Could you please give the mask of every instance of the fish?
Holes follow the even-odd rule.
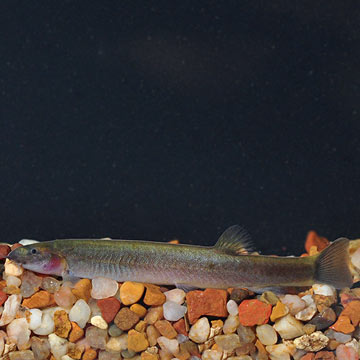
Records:
[[[222,289],[244,287],[258,292],[262,289],[276,289],[288,287],[306,287],[318,283],[331,285],[338,289],[352,286],[352,278],[349,268],[348,238],[338,238],[319,254],[305,257],[283,257],[249,254],[250,241],[247,233],[238,225],[233,225],[222,234],[214,246],[205,246],[134,240],[84,239],[67,239],[46,241],[19,247],[10,252],[8,259],[16,262],[24,268],[38,273],[59,276],[64,279],[105,277],[121,282],[130,281],[163,285],[174,285],[183,289],[204,288],[215,288]]]

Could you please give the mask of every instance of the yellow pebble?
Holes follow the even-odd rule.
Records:
[[[136,330],[140,332],[145,332],[147,325],[148,324],[144,321],[142,320],[140,321],[136,324],[135,329]]]
[[[132,311],[141,317],[141,318],[145,316],[147,312],[147,310],[146,308],[139,304],[134,304],[130,306],[130,310]]]
[[[289,312],[289,310],[286,305],[279,301],[278,301],[276,305],[273,307],[272,312],[270,317],[271,321],[276,322],[274,321],[288,314]]]
[[[130,330],[128,333],[128,350],[132,350],[136,352],[140,352],[146,350],[149,345],[149,343],[144,333],[139,332],[135,330]]]
[[[121,302],[125,305],[130,305],[135,303],[140,300],[144,292],[145,287],[142,283],[138,283],[129,281],[126,281],[121,285],[120,290],[120,298]]]

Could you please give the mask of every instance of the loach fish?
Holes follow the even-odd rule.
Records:
[[[278,257],[247,254],[248,244],[248,237],[240,226],[235,225],[225,230],[214,247],[144,241],[88,239],[69,239],[49,241],[18,247],[9,254],[8,258],[20,264],[26,269],[45,274],[62,276],[64,280],[76,278],[108,277],[120,282],[127,280],[131,281],[164,285],[174,285],[184,288],[214,288],[245,287],[256,291],[267,288],[278,289],[284,287],[299,287],[310,286],[314,283],[322,283],[331,285],[338,289],[352,286],[352,277],[349,269],[348,238],[339,238],[317,255],[305,257]]]

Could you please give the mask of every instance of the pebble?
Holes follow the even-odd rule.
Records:
[[[230,315],[225,321],[223,326],[223,330],[224,334],[230,334],[235,332],[237,328],[240,324],[239,317],[238,315]]]
[[[355,329],[355,327],[351,324],[350,319],[348,316],[340,315],[336,322],[330,327],[332,329],[339,332],[346,334],[352,333]]]
[[[108,328],[108,324],[104,319],[102,316],[98,315],[91,317],[90,322],[93,325],[101,329],[106,329]]]
[[[73,343],[74,343],[84,337],[84,330],[75,322],[71,322],[71,330],[69,334],[69,341]]]
[[[342,310],[341,316],[348,316],[350,319],[353,326],[357,326],[359,324],[360,320],[360,301],[356,300],[357,301],[352,301],[348,303],[343,311]]]
[[[90,348],[85,350],[83,355],[82,360],[95,360],[97,356],[97,352],[93,349]]]
[[[163,308],[162,306],[159,306],[155,307],[151,307],[148,311],[144,319],[148,324],[153,324],[158,320],[163,318]]]
[[[55,331],[54,331],[56,335],[63,338],[67,338],[71,329],[71,323],[69,319],[68,315],[65,310],[57,310],[54,314],[54,325]]]
[[[8,358],[10,360],[35,360],[33,352],[29,350],[24,350],[26,351],[14,351],[9,353]]]
[[[91,283],[90,279],[82,279],[77,282],[76,283],[73,289],[71,290],[74,295],[75,295],[77,299],[82,299],[86,301],[87,302],[89,301],[91,294]]]
[[[240,324],[237,329],[237,333],[242,344],[246,344],[254,342],[255,338],[255,334],[251,327],[244,326]]]
[[[304,334],[302,322],[294,318],[291,314],[287,314],[287,315],[277,320],[273,326],[274,328],[280,335],[283,339],[292,339],[296,337],[298,337]]]
[[[10,276],[6,276],[6,284],[9,288],[9,286],[20,287],[21,283],[21,282],[20,278],[19,278],[15,276],[9,275]]]
[[[114,319],[114,323],[123,331],[131,329],[133,327],[139,322],[140,318],[137,314],[131,311],[128,307],[125,307],[120,309],[120,310],[117,314]]]
[[[5,302],[7,300],[8,296],[6,293],[1,290],[0,291],[0,306],[2,306]]]
[[[88,304],[82,299],[78,299],[71,309],[69,313],[69,317],[70,321],[76,322],[81,328],[84,328],[86,324],[90,317],[90,308]]]
[[[26,319],[24,318],[17,318],[19,319],[14,319],[7,327],[6,329],[8,338],[10,339],[14,339],[17,346],[19,350],[24,350],[28,348],[28,345],[30,337],[31,332],[29,329],[28,323]]]
[[[258,325],[256,328],[256,334],[258,338],[263,345],[272,345],[276,344],[277,340],[278,337],[276,332],[272,326],[268,324],[264,324],[262,325]]]
[[[222,356],[222,352],[221,351],[208,349],[209,350],[205,350],[202,354],[202,360],[221,360]]]
[[[68,349],[68,342],[67,340],[60,337],[53,333],[48,336],[48,338],[50,346],[50,350],[53,355],[55,359],[59,359],[67,353]]]
[[[296,348],[311,352],[316,352],[321,350],[327,346],[329,342],[329,338],[326,336],[320,331],[317,331],[309,335],[304,335],[294,340],[294,345],[295,343]]]
[[[15,317],[18,310],[20,306],[21,300],[21,295],[17,294],[8,297],[4,304],[4,308],[0,319],[0,326],[3,326],[9,324]]]
[[[101,299],[97,301],[97,305],[99,308],[101,312],[101,314],[104,320],[108,323],[110,323],[114,319],[120,308],[120,301],[114,297],[110,297],[105,299]]]
[[[164,292],[164,294],[166,297],[166,301],[171,301],[181,305],[184,303],[186,294],[184,290],[177,288]]]
[[[306,302],[296,295],[292,295],[288,294],[281,298],[281,302],[287,306],[291,315],[294,315],[306,308]]]
[[[41,287],[42,289],[47,291],[52,294],[59,290],[61,286],[61,282],[53,277],[47,276],[43,278],[42,277],[42,282]]]
[[[41,324],[42,318],[42,311],[39,309],[30,309],[28,314],[29,328],[30,330],[34,330],[38,328]]]
[[[54,299],[57,305],[61,307],[66,309],[70,309],[74,304],[77,300],[76,296],[72,293],[71,288],[68,286],[61,286],[59,290],[54,293]]]
[[[161,335],[171,339],[175,338],[177,335],[177,333],[170,322],[166,320],[158,320],[154,325]]]
[[[333,324],[336,320],[336,315],[333,309],[329,308],[326,308],[320,313],[315,316],[309,323],[315,325],[317,330],[322,330],[327,328]]]
[[[130,305],[138,302],[141,298],[143,294],[145,289],[144,284],[138,282],[126,281],[121,285],[120,290],[120,298],[121,302],[125,305]]]
[[[272,345],[266,346],[266,350],[269,354],[271,360],[290,360],[290,355],[288,347],[284,344],[275,344],[277,345]]]
[[[33,336],[31,339],[31,348],[33,353],[36,360],[47,360],[50,354],[50,345],[48,339],[44,338],[38,338],[40,337]]]
[[[196,321],[191,327],[189,333],[189,338],[196,343],[203,343],[208,339],[210,332],[210,325],[208,320],[205,316]]]
[[[303,329],[305,333],[305,334],[309,335],[315,331],[316,331],[316,326],[312,324],[308,323],[304,325]]]
[[[249,297],[251,292],[247,289],[236,288],[232,290],[230,295],[230,299],[235,301],[238,304],[245,299]]]
[[[179,320],[178,321],[173,323],[173,326],[175,330],[176,330],[178,334],[182,334],[186,336],[188,335],[188,333],[186,329],[186,326],[184,318],[183,318]]]
[[[335,356],[333,352],[329,351],[320,351],[315,355],[314,359],[323,360],[335,360]]]
[[[166,296],[160,291],[160,287],[150,284],[146,284],[146,290],[145,295],[143,300],[146,305],[153,306],[157,306],[162,305],[164,304],[166,300]]]
[[[37,291],[38,291],[42,283],[42,278],[34,274],[33,272],[29,271],[25,271],[22,276],[22,281],[20,289],[21,291],[22,296],[26,298],[31,296]]]
[[[32,331],[37,335],[48,335],[54,332],[54,324],[53,317],[48,313],[43,313],[41,320],[41,325]]]
[[[108,340],[108,337],[107,330],[96,328],[98,327],[92,326],[90,326],[86,328],[86,334],[85,336],[88,344],[92,347],[96,349],[98,349],[105,350],[106,344]]]
[[[144,351],[149,345],[149,343],[144,333],[139,332],[133,329],[128,332],[128,350],[132,350],[136,352]]]
[[[112,336],[106,344],[106,350],[110,352],[120,352],[127,349],[128,345],[128,334],[122,334],[124,335],[113,337]]]
[[[239,336],[236,334],[228,334],[226,335],[218,335],[214,337],[215,342],[222,350],[230,352],[235,350],[238,347],[242,345]]]
[[[334,287],[328,285],[322,284],[313,284],[312,287],[314,294],[326,296],[336,297],[336,291]]]
[[[115,280],[103,277],[96,277],[92,279],[92,284],[91,297],[95,299],[102,299],[114,296],[117,293],[118,289],[118,284]]]
[[[227,302],[227,293],[225,290],[215,289],[207,289],[203,291],[199,290],[190,291],[186,294],[186,298],[188,311],[187,314],[190,324],[195,323],[202,315],[209,316],[226,317],[228,314],[226,306]]]
[[[239,308],[239,319],[241,324],[245,326],[250,326],[259,325],[267,323],[270,317],[272,308],[271,304],[266,304],[256,299],[252,299],[250,300],[244,300],[240,303]]]
[[[147,336],[150,346],[155,346],[157,342],[157,338],[161,337],[160,336],[160,334],[158,330],[152,325],[148,325],[146,329],[146,332]]]
[[[317,308],[315,303],[314,302],[308,306],[304,309],[295,314],[295,318],[302,321],[308,321],[312,319],[316,313],[317,312]]]
[[[109,335],[113,337],[117,337],[123,334],[123,330],[119,329],[115,324],[113,324],[109,326],[108,331]]]
[[[18,276],[22,275],[23,271],[23,268],[19,265],[12,261],[7,258],[5,261],[4,269],[4,273],[6,276],[10,276],[10,275],[14,276]]]
[[[336,356],[337,360],[357,360],[359,359],[359,355],[356,352],[352,347],[347,347],[346,345],[340,344],[336,349]]]
[[[165,350],[174,355],[178,353],[179,349],[179,344],[177,340],[178,339],[169,339],[165,337],[162,336],[157,339],[157,341],[158,343],[161,348],[161,349]]]
[[[231,315],[236,316],[238,315],[238,305],[234,300],[230,299],[227,303],[226,305],[228,313]]]
[[[171,321],[176,321],[182,318],[185,314],[187,310],[186,306],[181,305],[173,301],[172,301],[167,300],[163,305],[163,314],[165,319]]]
[[[99,360],[121,360],[121,355],[119,354],[110,353],[106,351],[102,350],[99,352],[98,359]]]
[[[146,315],[147,311],[147,309],[143,306],[139,304],[134,304],[130,306],[130,310],[134,312],[139,315],[140,318],[142,318]]]
[[[264,302],[273,305],[271,306],[275,306],[279,300],[278,296],[271,291],[266,291],[260,296],[259,300],[263,301]]]
[[[10,252],[10,250],[11,250],[9,246],[4,244],[1,244],[0,247],[0,259],[5,259]]]
[[[53,304],[53,299],[50,293],[44,290],[41,290],[33,295],[29,298],[24,299],[22,305],[30,309],[35,308],[43,308],[47,307],[52,304]]]

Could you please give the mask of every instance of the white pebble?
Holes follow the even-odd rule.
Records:
[[[98,315],[94,316],[93,316],[90,321],[92,325],[93,325],[101,329],[106,329],[108,328],[108,324],[107,323],[102,316]]]
[[[20,244],[24,246],[36,243],[39,243],[39,241],[30,239],[23,239],[19,241],[19,245]]]
[[[166,301],[163,305],[163,314],[165,319],[169,321],[176,321],[182,318],[185,314],[187,310],[187,308],[173,301]]]
[[[289,314],[277,320],[273,326],[275,330],[279,333],[282,338],[288,340],[300,336],[304,334],[303,328],[303,324],[298,320],[293,317],[293,316]]]
[[[360,248],[359,248],[352,254],[351,259],[351,261],[354,266],[358,269],[360,269]]]
[[[314,299],[313,299],[312,295],[308,294],[310,295],[306,295],[300,298],[304,301],[305,301],[306,305],[307,306],[308,306],[314,303]]]
[[[4,304],[4,308],[0,321],[0,326],[3,326],[9,324],[15,317],[18,310],[20,306],[22,296],[18,294],[14,294],[14,295],[9,296],[5,303]]]
[[[106,348],[104,349],[110,352],[120,352],[127,349],[128,343],[128,335],[127,333],[116,337],[110,337],[109,341],[106,344]]]
[[[179,344],[182,343],[183,343],[189,340],[189,338],[183,334],[178,334],[176,338],[178,340]]]
[[[177,340],[175,339],[169,339],[163,336],[160,336],[157,340],[158,344],[160,345],[161,349],[166,350],[174,355],[177,353],[178,353],[179,348],[179,344]]]
[[[34,330],[32,331],[37,335],[47,335],[51,334],[54,330],[54,324],[53,317],[48,313],[43,313],[42,319],[41,321],[41,325]]]
[[[317,307],[315,303],[314,302],[312,303],[304,309],[298,312],[295,316],[296,319],[303,321],[308,321],[312,319],[317,311]]]
[[[66,355],[66,354],[68,350],[68,341],[65,339],[60,337],[53,333],[48,336],[48,338],[50,345],[50,350],[53,355],[56,359],[61,359],[62,356]]]
[[[12,261],[7,258],[5,262],[5,270],[4,272],[6,276],[12,275],[15,276],[20,276],[23,272],[23,268],[19,265]]]
[[[189,334],[189,338],[195,342],[198,343],[204,343],[208,338],[210,331],[210,325],[208,319],[204,317],[198,320],[194,323],[190,329]]]
[[[227,310],[229,313],[229,314],[234,316],[238,315],[238,307],[237,303],[233,300],[229,300],[227,303]]]
[[[223,326],[223,330],[224,334],[230,334],[235,332],[239,325],[240,324],[238,315],[230,315],[225,321]]]
[[[42,320],[42,311],[39,309],[33,308],[35,309],[29,309],[30,315],[29,329],[31,330],[35,330],[39,327],[40,327]]]
[[[92,287],[91,294],[92,298],[97,299],[102,299],[107,298],[113,296],[117,293],[118,287],[118,283],[114,280],[108,278],[102,277],[97,277],[93,279],[92,280]]]
[[[288,294],[281,298],[281,302],[286,305],[289,309],[291,315],[295,315],[296,314],[300,311],[304,309],[306,306],[306,305],[305,301],[300,298],[300,297],[296,295],[292,295]]]
[[[222,356],[222,352],[217,350],[206,349],[202,354],[202,360],[221,360]]]
[[[9,286],[13,286],[18,287],[21,285],[21,281],[20,278],[17,277],[12,275],[8,275],[7,277],[6,275],[6,285]]]
[[[290,360],[290,355],[287,346],[284,344],[278,344],[276,345],[272,345],[266,346],[266,351],[269,353],[270,357],[271,360]]]
[[[335,296],[336,294],[336,293],[335,289],[331,286],[323,284],[314,284],[312,287],[314,294],[328,296]]]
[[[70,321],[73,321],[77,323],[81,328],[84,328],[88,320],[89,320],[91,311],[89,305],[82,299],[78,299],[71,309],[69,313],[69,317]]]
[[[278,337],[276,332],[272,326],[268,324],[263,324],[265,325],[260,325],[256,327],[256,332],[257,336],[262,344],[265,345],[272,345],[276,344],[277,340]]]
[[[167,301],[171,301],[176,303],[180,305],[184,303],[185,298],[186,294],[183,289],[176,288],[165,292],[164,291],[164,295],[166,296]]]
[[[8,338],[11,338],[15,340],[14,342],[16,343],[19,350],[24,350],[28,348],[28,344],[30,337],[31,332],[29,329],[28,323],[26,319],[24,318],[17,318],[19,319],[14,319],[7,327],[7,332]]]
[[[65,355],[61,357],[61,360],[74,360],[74,359],[67,355]]]

